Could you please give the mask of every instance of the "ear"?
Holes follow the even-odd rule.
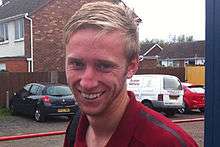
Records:
[[[132,61],[128,64],[127,73],[127,79],[129,79],[135,74],[138,69],[139,65],[139,59],[137,58],[136,58],[132,59]]]

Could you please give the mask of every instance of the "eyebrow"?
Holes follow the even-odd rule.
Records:
[[[119,65],[118,65],[112,61],[108,60],[101,59],[97,59],[96,61],[95,59],[95,64],[100,63],[111,65],[113,67],[119,67]],[[67,57],[67,63],[70,63],[71,65],[71,62],[80,61],[82,61],[83,63],[84,59],[83,59],[79,57],[80,58],[74,57]]]
[[[67,57],[67,63],[75,61],[83,61],[83,59],[81,58],[69,57]]]
[[[102,63],[111,65],[113,67],[117,67],[118,65],[111,61],[107,60],[97,60],[96,63]]]

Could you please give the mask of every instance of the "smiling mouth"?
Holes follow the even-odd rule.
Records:
[[[88,100],[93,100],[98,98],[102,95],[103,95],[104,92],[94,93],[87,93],[81,92],[82,97]]]

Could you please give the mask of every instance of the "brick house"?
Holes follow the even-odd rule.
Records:
[[[178,67],[184,67],[187,65],[191,65],[195,66],[200,65],[204,65],[205,63],[205,41],[195,41],[191,42],[179,43],[170,44],[163,46],[164,50],[163,51],[159,53],[159,61],[160,65],[167,67],[167,66]]]
[[[192,41],[194,42],[175,43],[159,45],[158,44],[152,45],[145,45],[140,54],[142,56],[142,60],[141,67],[144,68],[152,68],[157,66],[170,67],[184,67],[187,65],[204,65],[205,63],[205,41]]]
[[[158,61],[158,54],[164,49],[158,44],[146,44],[143,46],[142,47],[140,51],[140,69],[149,69],[157,67],[159,62]]]
[[[0,0],[0,70],[6,70],[10,72],[30,72],[34,71],[38,72],[43,71],[64,71],[65,65],[65,53],[64,46],[62,42],[63,32],[63,28],[69,17],[78,9],[85,3],[98,0]],[[112,0],[104,0],[107,1],[114,1]],[[116,0],[113,2],[117,2]]]

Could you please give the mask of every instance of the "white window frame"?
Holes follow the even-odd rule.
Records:
[[[0,63],[0,71],[6,71],[6,64],[4,63]]]
[[[15,21],[15,41],[19,41],[24,40],[24,19],[19,19]]]
[[[199,59],[195,60],[195,65],[204,65],[205,61],[204,59]]]
[[[161,60],[161,66],[167,67],[168,63],[168,61],[166,60]]]
[[[168,60],[167,65],[169,67],[174,67],[174,63],[173,60]]]
[[[0,26],[0,35],[2,39],[0,39],[0,44],[7,42],[8,42],[9,39],[8,34],[8,24],[6,23],[1,23]]]

